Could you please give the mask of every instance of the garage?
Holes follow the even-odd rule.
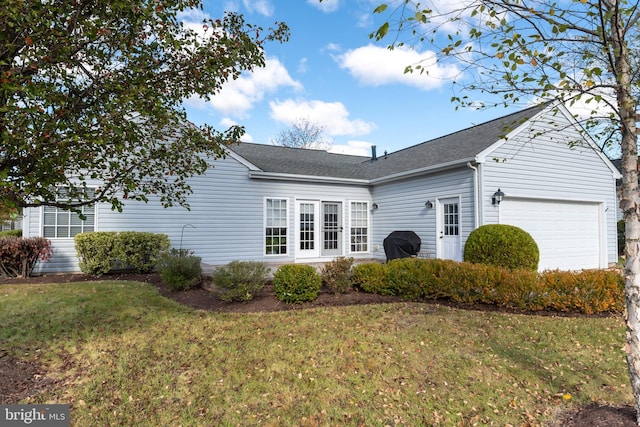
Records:
[[[572,270],[604,267],[603,247],[602,243],[604,239],[601,229],[601,213],[600,204],[596,203],[530,199],[505,199],[500,205],[500,223],[517,226],[530,233],[538,245],[540,252],[539,270],[551,269]]]

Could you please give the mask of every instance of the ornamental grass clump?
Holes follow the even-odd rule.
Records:
[[[251,261],[233,261],[225,266],[216,269],[212,276],[212,280],[215,286],[215,292],[221,300],[230,302],[233,301],[250,301],[255,295],[255,294],[263,289],[267,281],[267,275],[269,270],[264,263]]]
[[[301,303],[315,300],[319,293],[322,283],[321,277],[313,266],[302,264],[288,264],[279,267],[274,275],[273,282],[275,295],[277,299],[286,303]]]

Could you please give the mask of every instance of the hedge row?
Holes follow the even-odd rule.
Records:
[[[161,254],[169,250],[170,242],[166,234],[126,231],[128,232],[92,232],[82,233],[75,236],[75,246],[79,261],[79,267],[83,273],[99,276],[108,272],[113,269],[131,269],[137,272],[145,273],[150,272],[155,268]]]
[[[618,272],[610,270],[587,270],[580,272],[570,272],[554,270],[540,273],[528,270],[511,270],[494,266],[435,259],[428,260],[413,258],[392,260],[388,264],[370,263],[354,266],[352,279],[355,285],[367,292],[389,295],[396,295],[409,299],[447,299],[462,303],[479,303],[492,304],[512,309],[535,311],[547,310],[580,312],[587,314],[624,311],[624,280]]]
[[[10,230],[0,231],[0,238],[5,237],[22,237],[22,233],[23,234],[21,229],[16,229],[18,230]]]

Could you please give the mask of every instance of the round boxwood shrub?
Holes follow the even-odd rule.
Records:
[[[531,235],[519,227],[503,224],[488,224],[480,227],[471,232],[465,244],[464,251],[464,261],[499,266],[513,270],[522,269],[537,270],[539,261],[539,249]]]
[[[322,284],[322,280],[320,275],[313,266],[302,264],[289,264],[279,267],[274,275],[273,284],[275,295],[277,299],[286,303],[299,303],[316,300]]]

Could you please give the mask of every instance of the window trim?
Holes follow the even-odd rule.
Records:
[[[349,253],[356,254],[365,254],[370,253],[371,235],[370,202],[365,200],[351,200],[348,202],[349,210],[349,238],[348,242],[349,246]],[[367,240],[365,244],[367,249],[358,251],[353,249],[353,245],[358,245],[362,246],[362,243],[353,243],[352,241],[354,228],[366,228],[366,236]],[[364,217],[367,222],[366,227],[354,227],[353,221],[354,219],[354,213],[353,204],[364,204],[364,209],[360,212],[364,212]]]
[[[87,232],[98,231],[98,204],[96,203],[89,205],[85,205],[81,207],[84,214],[84,209],[89,207],[93,209],[93,225],[90,226],[91,230],[85,230],[86,220],[80,220],[81,231],[71,236],[72,215],[78,216],[78,214],[69,210],[65,210],[57,207],[45,206],[47,205],[40,206],[40,223],[39,225],[40,235],[48,239],[53,240],[74,239],[75,235]],[[67,213],[69,216],[69,220],[67,225],[68,233],[66,236],[62,237],[58,236],[58,218],[61,213]],[[49,225],[45,224],[45,213],[51,213],[55,214],[55,225]],[[53,228],[56,236],[45,236],[45,228],[48,227]],[[88,191],[95,191],[96,187],[87,187]],[[47,208],[55,209],[53,212],[45,212]]]
[[[262,239],[262,246],[263,256],[268,257],[283,257],[290,256],[291,244],[290,212],[291,206],[290,199],[287,197],[273,197],[264,197],[263,202],[263,216]],[[285,253],[268,253],[266,241],[267,237],[268,210],[267,205],[269,200],[277,200],[285,202],[285,221],[286,235],[285,233],[286,242],[284,246],[286,251]]]

